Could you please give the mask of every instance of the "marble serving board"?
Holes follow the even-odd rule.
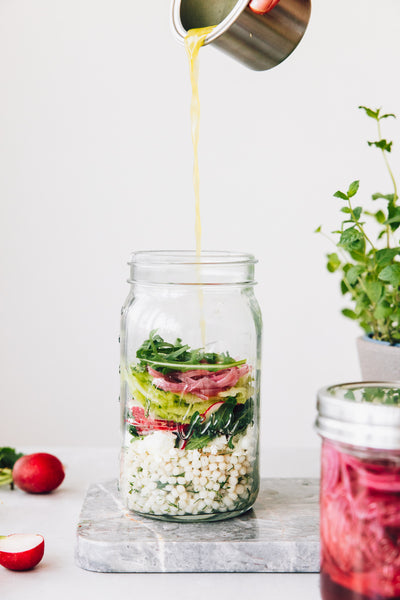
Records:
[[[252,510],[236,518],[213,523],[183,523],[165,522],[137,516],[124,508],[120,499],[116,481],[94,484],[88,490],[82,509],[78,526],[75,557],[77,565],[88,570],[101,572],[259,572],[313,573],[319,571],[318,479],[285,479],[262,479],[260,495]]]

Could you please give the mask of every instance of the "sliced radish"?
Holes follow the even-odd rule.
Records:
[[[33,534],[12,534],[7,536],[0,536],[0,565],[8,569],[18,571],[23,571],[32,569],[40,562],[43,557],[44,551],[44,539],[41,535]]]
[[[204,412],[202,416],[206,419],[208,418],[218,410],[224,403],[225,402],[220,401],[213,404]]]
[[[185,449],[188,442],[188,439],[181,439],[179,443],[179,449],[183,450]]]
[[[153,431],[176,431],[180,427],[185,427],[185,426],[170,420],[158,419],[147,417],[144,408],[134,406],[131,408],[131,412],[133,419],[127,419],[127,422],[135,427],[140,435],[152,432]]]

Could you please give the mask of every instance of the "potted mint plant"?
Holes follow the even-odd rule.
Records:
[[[369,141],[368,145],[376,149],[381,153],[389,174],[392,185],[391,193],[373,193],[371,205],[373,209],[369,210],[355,199],[359,192],[359,181],[353,181],[346,192],[338,191],[333,196],[343,202],[340,210],[343,216],[340,229],[333,232],[337,237],[333,242],[338,250],[327,255],[327,270],[332,273],[339,272],[341,277],[340,286],[342,294],[350,301],[351,307],[347,307],[342,310],[343,315],[358,322],[365,334],[357,340],[362,375],[365,380],[400,380],[400,207],[397,203],[399,198],[397,185],[388,158],[392,148],[392,141],[387,141],[382,135],[381,125],[383,120],[395,118],[395,114],[382,114],[381,109],[373,110],[364,106],[359,106],[368,117],[376,121],[378,133],[378,141]],[[316,231],[322,233],[321,226]]]

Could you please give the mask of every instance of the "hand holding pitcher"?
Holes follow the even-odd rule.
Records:
[[[279,0],[252,0],[249,5],[250,9],[255,13],[260,14],[264,14],[270,11],[271,10],[278,4]]]
[[[213,30],[207,36],[203,44],[216,47],[251,69],[258,71],[263,71],[273,68],[285,60],[295,49],[304,35],[309,21],[311,9],[311,0],[250,0],[225,0],[172,0],[172,28],[178,40],[183,44],[188,30],[214,26]]]

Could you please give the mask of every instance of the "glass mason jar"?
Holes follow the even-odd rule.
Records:
[[[323,440],[322,455],[320,506],[321,558],[321,592],[323,600],[383,600],[400,598],[400,392],[399,383],[356,383],[325,388],[319,392],[316,428]]]
[[[212,521],[234,517],[248,510],[254,504],[259,488],[258,453],[261,329],[261,313],[253,292],[255,259],[252,255],[221,252],[204,252],[198,260],[194,252],[177,252],[150,251],[133,253],[130,263],[131,290],[122,310],[121,343],[121,400],[122,436],[120,491],[128,509],[149,517],[178,521]]]

